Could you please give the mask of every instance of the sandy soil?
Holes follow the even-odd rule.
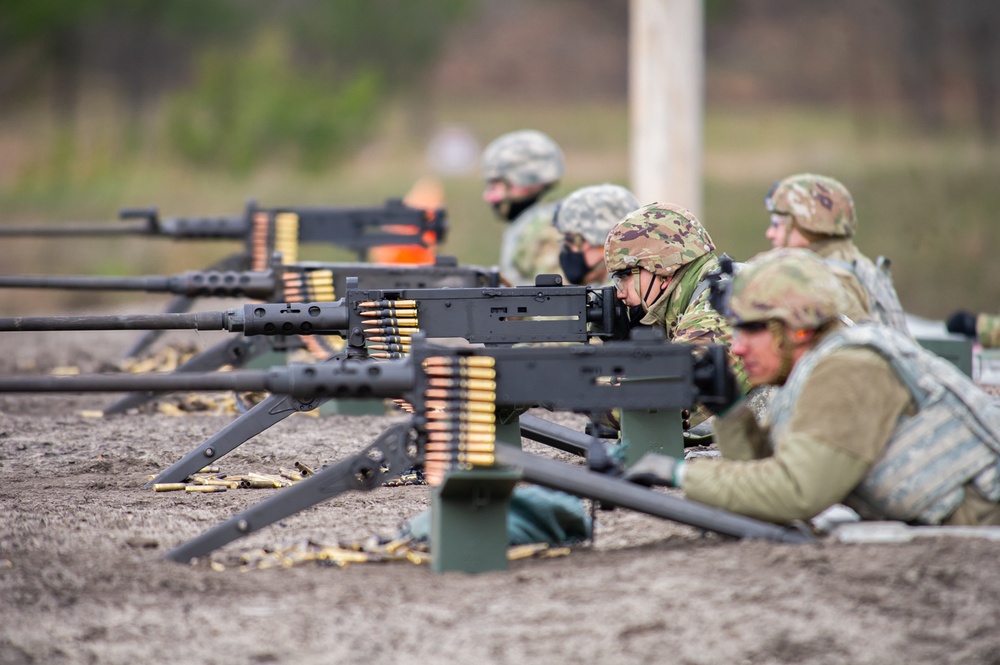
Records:
[[[322,543],[362,542],[373,533],[392,537],[403,520],[428,506],[428,487],[395,487],[338,497],[220,550],[212,559],[185,566],[165,560],[162,553],[279,490],[235,490],[213,494],[155,493],[142,487],[147,479],[232,420],[228,415],[141,413],[104,419],[80,415],[109,402],[111,394],[35,396],[0,394],[0,663],[126,663],[158,661],[197,663],[653,663],[1000,663],[1000,577],[997,573],[997,543],[977,538],[924,538],[901,544],[845,544],[827,541],[801,546],[727,540],[626,510],[599,513],[596,541],[559,558],[517,560],[500,572],[435,574],[427,566],[403,562],[240,570],[233,562],[247,549],[311,540]],[[273,472],[298,461],[314,467],[348,457],[400,416],[297,416],[286,420],[220,461],[227,473]],[[0,373],[42,372],[71,363],[86,371],[103,368],[131,339],[132,333],[0,334]],[[541,413],[562,423],[579,424],[577,416]],[[557,453],[528,442],[526,448],[543,456]]]

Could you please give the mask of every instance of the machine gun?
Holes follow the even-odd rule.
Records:
[[[150,315],[31,317],[0,318],[0,331],[104,330],[152,328],[242,331],[245,340],[315,334],[340,335],[348,340],[342,355],[354,358],[400,358],[407,353],[413,333],[418,331],[430,338],[463,338],[469,342],[495,346],[550,342],[586,342],[592,338],[607,340],[621,337],[628,328],[612,287],[549,286],[448,289],[358,289],[356,278],[348,278],[347,297],[336,302],[249,305],[223,311]],[[294,413],[312,411],[330,399],[322,396],[306,400],[291,395],[271,394],[157,476],[150,484],[181,480]],[[559,439],[544,432],[545,424],[527,419],[525,436],[545,436],[547,444]],[[569,435],[563,438],[575,453],[582,451]],[[537,281],[557,283],[543,276]],[[184,368],[193,372],[200,368],[191,366]]]
[[[172,329],[228,330],[245,334],[229,350],[271,339],[296,339],[296,335],[333,334],[347,337],[346,349],[326,362],[344,357],[365,359],[403,357],[413,333],[419,331],[429,338],[464,338],[470,342],[498,346],[544,342],[585,342],[592,338],[607,340],[621,338],[628,329],[624,312],[611,287],[548,286],[463,289],[359,289],[356,278],[348,278],[347,297],[335,302],[247,305],[242,308],[213,312],[120,316],[82,316],[0,318],[0,331],[102,330],[163,328]],[[270,395],[162,472],[150,484],[181,481],[292,414],[315,410],[331,398],[318,396],[309,399],[278,393]],[[520,420],[523,435],[578,454],[586,453],[579,434],[565,428],[553,428],[543,420],[526,415]],[[378,309],[397,313],[376,317],[380,324],[366,323]],[[203,371],[200,367],[187,363],[184,372]],[[632,448],[637,451],[651,444],[647,441]],[[541,275],[539,283],[557,282]]]
[[[177,240],[242,240],[244,251],[224,258],[209,267],[209,271],[266,271],[277,251],[285,264],[294,264],[298,257],[298,245],[312,243],[331,244],[356,252],[360,262],[370,248],[391,245],[418,245],[426,247],[444,242],[447,234],[447,217],[444,208],[424,209],[407,206],[399,199],[388,199],[382,207],[301,207],[293,206],[261,208],[251,200],[242,216],[160,218],[156,207],[120,210],[122,220],[139,220],[120,223],[67,223],[51,225],[0,225],[0,237],[100,237],[134,235],[171,238]],[[174,297],[164,309],[168,312],[189,312],[197,296],[181,294]],[[144,337],[125,353],[127,358],[138,355],[156,339],[155,334]]]
[[[810,535],[672,497],[576,466],[523,453],[495,414],[501,408],[535,405],[596,415],[613,406],[635,409],[689,408],[695,401],[710,404],[728,403],[724,348],[664,344],[654,336],[599,345],[498,348],[444,348],[430,345],[417,335],[407,358],[368,363],[349,356],[324,364],[206,374],[153,376],[0,377],[0,391],[82,391],[190,389],[266,390],[308,400],[328,396],[403,397],[413,414],[408,423],[392,426],[355,456],[337,463],[237,515],[166,555],[172,560],[184,563],[348,490],[371,490],[416,464],[423,463],[427,480],[434,488],[432,507],[432,567],[436,570],[506,568],[506,511],[509,492],[520,479],[735,537],[762,538],[785,542],[809,541]]]
[[[347,292],[347,277],[354,277],[359,288],[385,288],[389,289],[483,287],[497,286],[500,274],[494,269],[471,266],[459,266],[453,257],[437,257],[435,265],[397,265],[362,263],[301,262],[287,265],[275,260],[270,268],[264,271],[191,271],[169,276],[111,277],[28,275],[0,276],[0,288],[142,291],[152,293],[170,293],[192,299],[206,297],[242,297],[277,302],[333,301],[335,294]],[[177,371],[209,371],[226,366],[240,367],[269,351],[285,352],[305,346],[318,355],[327,356],[333,351],[317,342],[313,344],[296,336],[269,336],[262,338],[243,337],[224,341],[196,355],[180,367]],[[125,396],[103,410],[106,415],[121,413],[141,405],[154,397],[150,392]],[[163,329],[145,332],[145,337],[133,348],[145,348],[152,342],[151,334],[161,334]]]

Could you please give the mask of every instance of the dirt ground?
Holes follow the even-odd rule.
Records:
[[[189,566],[164,560],[163,553],[278,490],[232,490],[214,494],[156,493],[142,487],[148,479],[232,420],[232,415],[139,413],[103,419],[81,415],[110,402],[113,394],[0,396],[0,663],[128,663],[157,661],[195,663],[754,663],[1000,663],[1000,577],[997,573],[998,543],[979,538],[920,538],[906,543],[781,545],[730,540],[629,511],[599,512],[595,543],[575,547],[568,556],[514,560],[508,570],[477,574],[432,572],[428,566],[405,562],[357,563],[344,567],[307,563],[288,568],[241,570],[236,561],[243,551],[310,540],[321,543],[362,542],[374,533],[391,538],[404,520],[428,506],[427,486],[385,487],[369,493],[346,494],[280,522]],[[227,473],[273,472],[298,462],[317,467],[349,456],[402,416],[292,416],[219,461]],[[92,372],[117,357],[136,333],[0,333],[0,373],[45,372],[67,364]],[[539,413],[562,423],[581,424],[579,416]],[[540,455],[563,455],[528,441],[525,448]],[[213,339],[191,333],[184,338],[206,345]]]

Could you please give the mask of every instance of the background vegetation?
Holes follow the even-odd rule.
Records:
[[[405,192],[421,177],[432,175],[442,182],[453,233],[443,249],[466,263],[492,264],[502,228],[481,201],[476,164],[442,171],[427,160],[427,143],[444,129],[459,128],[481,146],[502,132],[527,126],[547,131],[566,149],[568,170],[561,192],[603,180],[628,184],[627,0],[297,0],[281,3],[242,1],[8,0],[0,11],[0,223],[113,219],[121,206],[156,205],[164,215],[237,214],[249,197],[265,204],[374,205]],[[908,310],[939,318],[958,307],[1000,310],[1000,237],[995,214],[1000,208],[1000,152],[995,141],[1000,64],[997,10],[989,3],[906,0],[847,0],[834,4],[799,0],[715,1],[708,2],[704,220],[721,249],[740,259],[766,248],[763,196],[773,181],[796,171],[819,171],[842,179],[855,195],[861,227],[858,242],[867,253],[891,256],[898,288]],[[0,248],[4,273],[143,274],[201,268],[236,246],[132,239],[71,241],[4,239]],[[137,297],[48,293],[0,292],[0,310],[12,314],[52,312],[71,305],[101,305]],[[308,248],[304,258],[349,259],[338,251]]]

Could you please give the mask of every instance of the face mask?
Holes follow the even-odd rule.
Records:
[[[561,251],[559,257],[560,266],[567,279],[571,284],[578,285],[584,285],[586,275],[593,269],[587,265],[583,252],[574,252],[571,248],[564,246]]]
[[[528,208],[537,202],[541,194],[524,199],[516,200],[505,199],[492,204],[493,211],[501,220],[509,223],[515,220]]]
[[[641,321],[644,317],[646,313],[643,304],[633,306],[629,306],[627,312],[628,312],[629,326],[630,329],[642,324]]]

